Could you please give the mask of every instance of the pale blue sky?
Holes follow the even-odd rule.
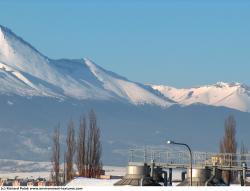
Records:
[[[131,80],[146,83],[163,84],[181,87],[186,87],[214,83],[218,81],[238,81],[250,85],[250,1],[230,0],[133,0],[88,0],[39,0],[0,0],[0,24],[8,27],[14,32],[29,42],[41,52],[51,58],[78,58],[87,57],[92,59],[100,66],[124,76]]]

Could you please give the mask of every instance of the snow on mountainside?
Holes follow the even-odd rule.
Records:
[[[0,25],[0,94],[15,94],[25,96],[44,96],[53,97],[61,99],[72,98],[80,100],[88,99],[97,100],[117,100],[134,104],[149,104],[158,105],[163,107],[170,106],[173,102],[158,94],[151,88],[138,83],[132,82],[111,72],[105,70],[98,66],[88,59],[71,60],[67,59],[55,60],[45,57],[29,44],[19,37],[15,35],[12,31]]]
[[[218,82],[217,84],[211,85],[187,89],[179,89],[172,87],[160,85],[152,85],[152,88],[159,91],[164,95],[180,104],[184,105],[188,105],[196,103],[200,103],[208,105],[217,106],[222,106],[235,109],[246,112],[250,112],[250,87],[239,83],[230,83]]]
[[[214,106],[223,106],[236,109],[242,111],[250,112],[250,87],[237,83],[218,83],[214,85],[204,86],[196,88],[184,89],[179,89],[171,87],[154,85],[150,86],[130,81],[125,78],[104,69],[95,64],[94,62],[88,59],[78,59],[73,60],[65,59],[53,60],[43,55],[30,45],[7,28],[0,25],[0,94],[11,95],[19,95],[29,97],[34,96],[51,97],[63,100],[70,98],[81,100],[99,100],[103,101],[107,100],[118,101],[125,103],[131,103],[136,105],[141,104],[148,104],[157,105],[163,107],[167,107],[176,104],[189,105],[195,103],[201,103]]]

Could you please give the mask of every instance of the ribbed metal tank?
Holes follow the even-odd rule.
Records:
[[[128,178],[143,178],[147,176],[149,176],[150,170],[148,166],[146,164],[142,163],[129,163],[128,167],[127,168],[127,173],[125,177]]]
[[[195,186],[205,186],[206,181],[211,177],[211,170],[207,168],[193,168],[192,171],[192,185]],[[189,186],[190,184],[190,174],[191,170],[189,169],[187,169],[187,178],[177,186]]]
[[[195,182],[206,182],[211,176],[211,171],[210,169],[202,168],[194,168],[196,169],[192,169],[192,181]],[[191,169],[188,169],[187,172],[187,177],[189,180],[190,176]]]
[[[220,169],[214,168],[196,168],[192,170],[192,185],[195,186],[224,186],[225,184],[222,178],[222,172]],[[187,178],[182,182],[177,186],[189,186],[190,184],[190,169],[188,169],[187,172]]]
[[[114,184],[116,186],[128,185],[135,186],[158,186],[159,184],[155,181],[154,181],[152,177],[150,177],[150,166],[144,163],[129,163],[127,168],[127,172],[123,179],[119,181]]]

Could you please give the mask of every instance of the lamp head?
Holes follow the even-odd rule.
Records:
[[[174,144],[174,141],[169,140],[168,139],[167,144]]]

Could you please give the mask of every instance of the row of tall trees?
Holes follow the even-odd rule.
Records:
[[[97,125],[97,122],[95,113],[93,111],[89,113],[89,128],[86,132],[86,121],[84,117],[80,120],[80,125],[78,138],[77,147],[77,153],[76,162],[78,170],[79,176],[92,177],[96,177],[100,176],[102,169],[101,157],[102,149],[100,139],[100,130]],[[88,134],[85,133],[88,132]]]
[[[102,170],[102,164],[101,160],[102,148],[100,140],[100,129],[97,124],[97,120],[95,112],[93,110],[88,113],[88,124],[85,115],[80,118],[79,128],[76,136],[74,123],[71,121],[69,122],[67,130],[66,145],[66,150],[64,154],[64,164],[63,177],[64,181],[71,181],[76,174],[74,166],[76,166],[77,171],[79,176],[86,177],[100,177]],[[56,185],[60,185],[60,160],[61,162],[60,153],[60,125],[54,129],[53,139],[52,154],[52,160],[51,158],[52,165],[51,176],[53,181]]]

